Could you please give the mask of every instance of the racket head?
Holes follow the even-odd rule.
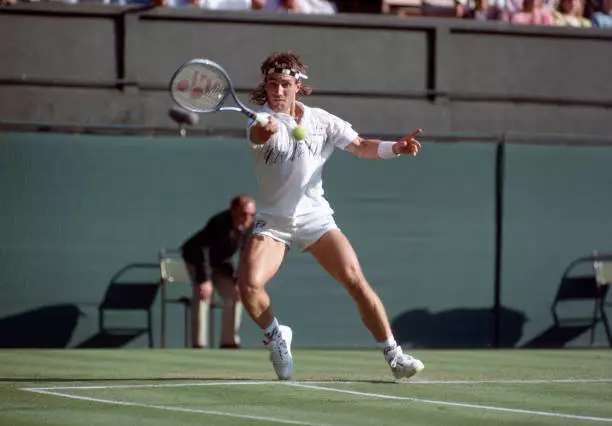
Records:
[[[204,113],[218,111],[232,91],[231,81],[223,68],[215,62],[205,59],[192,59],[182,64],[174,73],[170,81],[169,90],[172,98],[178,105],[187,110],[198,113]]]

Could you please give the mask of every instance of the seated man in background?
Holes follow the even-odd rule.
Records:
[[[251,227],[256,211],[254,199],[245,195],[238,195],[231,200],[230,208],[213,216],[202,229],[185,241],[181,247],[182,256],[193,284],[191,319],[192,348],[206,348],[207,336],[207,322],[214,286],[223,300],[223,309],[220,348],[240,348],[239,332],[242,310],[242,306],[234,274],[233,256],[244,246],[251,233]]]

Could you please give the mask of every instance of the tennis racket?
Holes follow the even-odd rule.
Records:
[[[268,122],[267,115],[256,113],[247,107],[238,99],[228,74],[218,63],[205,59],[192,59],[182,64],[174,73],[171,79],[169,88],[172,99],[181,107],[187,110],[198,113],[208,113],[220,111],[230,111],[239,112],[260,123],[264,124]],[[230,95],[238,106],[223,106]]]

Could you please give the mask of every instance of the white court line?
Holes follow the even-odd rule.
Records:
[[[230,417],[269,422],[287,424],[306,426],[325,426],[320,424],[262,416],[237,414],[211,410],[193,409],[169,406],[128,402],[109,399],[94,398],[34,388],[23,388],[23,390],[44,394],[59,396],[74,399],[115,405],[137,407],[187,413],[203,414]]]
[[[362,381],[347,381],[339,380],[292,382],[283,382],[275,380],[268,381],[217,381],[197,382],[175,383],[149,384],[107,385],[52,386],[48,387],[36,387],[20,388],[23,390],[85,390],[108,389],[149,388],[180,387],[218,386],[245,385],[263,385],[267,384],[272,385],[297,383],[310,384],[356,384],[365,383]],[[544,379],[522,380],[438,380],[414,379],[402,383],[407,385],[414,384],[537,384],[560,383],[603,383],[612,382],[612,378],[603,378],[581,379]],[[387,383],[394,383],[391,380]]]
[[[576,415],[552,412],[521,409],[516,409],[492,406],[485,405],[433,400],[373,393],[355,391],[307,384],[296,382],[287,382],[287,385],[304,388],[328,391],[384,399],[401,400],[440,405],[452,406],[466,408],[471,408],[494,411],[554,417],[565,418],[579,420],[585,420],[605,422],[612,422],[612,418]]]
[[[524,380],[512,379],[490,380],[438,380],[414,379],[404,383],[419,384],[538,384],[561,383],[603,383],[612,382],[612,378],[594,378],[592,379],[540,379]]]
[[[315,384],[358,384],[364,382],[354,381],[317,381],[299,382],[263,381],[217,381],[213,382],[198,382],[154,384],[114,385],[79,386],[60,386],[21,388],[21,390],[53,395],[76,399],[119,405],[161,409],[165,410],[225,416],[261,420],[288,424],[315,425],[311,423],[264,417],[244,415],[208,410],[200,410],[166,406],[134,403],[105,399],[87,397],[58,392],[55,390],[85,390],[108,389],[148,388],[213,386],[252,385],[285,385],[378,398],[409,401],[433,404],[515,413],[605,422],[612,422],[612,418],[585,416],[535,410],[517,409],[475,404],[423,399],[417,398],[355,391],[324,386],[319,386]],[[591,383],[612,382],[611,378],[603,378],[599,379],[548,379],[520,380],[414,380],[403,383],[407,385],[414,384],[521,384],[572,383]]]
[[[75,386],[61,386],[41,387],[21,388],[21,390],[31,391],[42,390],[82,390],[119,389],[142,388],[189,387],[210,386],[220,386],[243,385],[284,384],[276,379],[275,381],[220,381],[198,382],[176,383],[148,384],[111,385]]]

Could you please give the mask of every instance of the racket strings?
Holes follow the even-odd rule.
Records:
[[[244,105],[237,96],[233,88],[229,75],[218,63],[205,59],[193,59],[183,64],[173,75],[170,82],[170,92],[173,99],[180,107],[198,113],[208,113],[220,111],[230,111],[239,112],[262,123],[267,123],[266,115],[258,114]],[[222,106],[230,95],[236,106]]]
[[[220,75],[214,70],[203,65],[187,67],[175,77],[172,89],[173,95],[186,105],[192,108],[202,110],[213,110],[217,109],[224,99],[226,94],[229,90],[229,86],[224,77]]]

